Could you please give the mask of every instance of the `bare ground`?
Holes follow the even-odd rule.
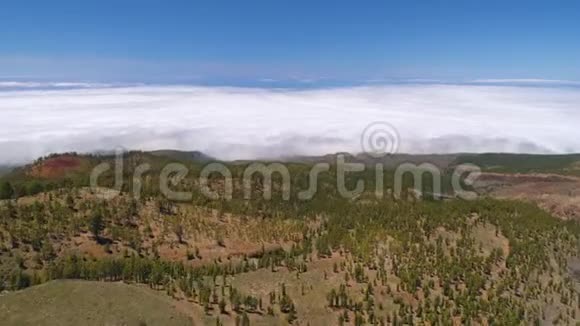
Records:
[[[562,219],[567,220],[573,219],[580,220],[580,178],[576,177],[551,174],[513,174],[483,173],[477,181],[475,187],[479,193],[502,199],[515,199],[527,201],[535,203],[541,208]]]

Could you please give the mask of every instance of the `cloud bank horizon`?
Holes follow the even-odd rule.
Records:
[[[488,152],[541,153],[563,153],[580,152],[580,88],[543,86],[420,84],[386,85],[312,89],[291,89],[179,86],[150,86],[144,85],[113,87],[101,84],[71,84],[59,84],[66,89],[5,89],[0,91],[0,164],[20,164],[50,153],[71,151],[94,152],[122,147],[131,150],[154,150],[161,149],[198,150],[220,159],[272,159],[297,155],[319,155],[338,152],[361,153],[360,136],[367,125],[378,121],[389,122],[400,135],[399,152],[423,154],[428,153]]]

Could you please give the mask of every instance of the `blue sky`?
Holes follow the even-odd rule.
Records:
[[[410,79],[434,79],[463,81],[486,78],[528,78],[580,80],[580,1],[369,1],[363,2],[345,1],[89,1],[4,1],[0,6],[0,80],[34,79],[190,83],[240,83],[246,81],[268,82],[291,80],[305,83],[330,82],[358,83],[371,80]]]
[[[119,146],[131,149],[166,149],[201,150],[214,156],[230,159],[359,151],[361,132],[372,122],[387,121],[399,132],[401,152],[415,153],[474,152],[505,152],[557,153],[580,152],[580,128],[580,1],[408,1],[216,1],[199,2],[108,0],[43,1],[9,0],[0,3],[0,153],[0,162],[22,163],[53,152],[110,150]],[[252,86],[248,87],[201,87],[200,86]]]

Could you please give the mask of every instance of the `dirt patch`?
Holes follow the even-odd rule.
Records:
[[[483,173],[478,179],[475,185],[476,191],[493,197],[505,199],[514,199],[532,202],[555,216],[565,220],[575,219],[580,221],[580,178],[575,177],[550,174],[511,174]]]
[[[580,179],[576,177],[559,175],[555,174],[513,174],[491,173],[482,173],[478,180],[479,181],[497,181],[503,183],[511,183],[509,184],[517,183],[540,182],[576,182],[580,181]]]
[[[578,282],[580,282],[580,258],[576,258],[576,259],[571,260],[568,265],[569,271],[571,276]]]
[[[73,237],[70,241],[64,241],[61,247],[61,251],[69,253],[73,252],[81,255],[82,256],[87,256],[97,258],[104,258],[109,256],[104,247],[96,242],[96,240],[92,236],[87,233]]]
[[[494,249],[500,249],[504,257],[509,256],[510,250],[510,245],[509,240],[494,227],[488,224],[489,225],[479,225],[473,229],[473,234],[475,239],[478,243],[480,245],[481,251],[484,257],[488,257]]]

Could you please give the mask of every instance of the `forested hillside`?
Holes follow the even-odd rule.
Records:
[[[189,175],[172,189],[192,191],[191,201],[170,201],[161,194],[157,177],[161,168],[174,159],[135,151],[125,161],[122,193],[118,196],[102,196],[111,190],[87,188],[90,170],[100,162],[111,161],[112,157],[69,154],[45,158],[11,173],[0,182],[0,289],[9,293],[0,297],[0,309],[13,292],[53,280],[70,279],[105,282],[122,282],[164,293],[192,316],[194,322],[211,325],[391,325],[414,324],[439,325],[463,324],[496,325],[545,324],[576,325],[580,320],[580,225],[574,221],[562,221],[531,203],[482,197],[476,200],[440,200],[407,192],[398,197],[389,192],[381,199],[374,193],[376,180],[373,171],[349,174],[345,183],[352,189],[358,179],[364,180],[368,190],[347,200],[338,194],[334,167],[327,173],[320,175],[318,191],[311,200],[301,200],[296,193],[308,186],[309,163],[289,164],[294,186],[289,200],[284,200],[278,177],[274,177],[274,194],[270,201],[262,197],[264,179],[252,178],[252,198],[244,199],[240,177],[244,164],[228,165],[234,176],[233,200],[210,199],[202,195],[197,177],[204,164],[194,161],[179,161],[191,168]],[[135,167],[143,163],[149,163],[152,169],[143,176],[139,196],[135,196],[132,179]],[[210,186],[222,194],[225,186],[220,176],[212,176]],[[113,186],[112,170],[103,175],[102,186]],[[392,184],[392,171],[385,171],[383,183]],[[452,195],[446,174],[444,191]],[[430,193],[432,185],[426,181],[425,192]],[[406,178],[405,187],[412,185]]]

